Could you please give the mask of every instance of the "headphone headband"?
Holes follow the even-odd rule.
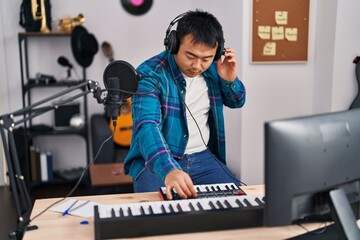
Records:
[[[180,44],[180,40],[178,38],[176,30],[171,30],[172,27],[183,17],[189,13],[187,12],[186,12],[179,15],[172,20],[169,25],[166,31],[166,35],[164,40],[164,44],[167,51],[171,54],[175,54],[178,52]],[[223,39],[219,41],[218,42],[218,46],[215,54],[214,61],[216,61],[223,55],[225,51],[224,44],[225,40]]]
[[[166,38],[170,32],[171,28],[185,15],[187,14],[185,13],[183,13],[179,15],[173,19],[170,23],[168,28],[167,29],[166,34]]]

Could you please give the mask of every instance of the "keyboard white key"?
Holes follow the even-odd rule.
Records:
[[[259,206],[259,204],[256,200],[257,197],[260,201],[260,206],[261,205],[266,204],[262,201],[263,196],[248,196],[245,195],[241,196],[229,196],[208,198],[192,199],[181,200],[165,201],[160,201],[140,203],[135,203],[115,205],[110,205],[98,206],[99,210],[99,218],[109,218],[113,217],[113,212],[115,215],[115,217],[121,217],[138,216],[156,214],[170,214],[184,212],[189,212],[196,211],[194,212],[216,210],[216,209],[247,208],[255,207]]]

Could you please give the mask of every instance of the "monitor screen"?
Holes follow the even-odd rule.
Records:
[[[276,226],[289,225],[300,221],[330,213],[328,196],[330,191],[336,189],[342,189],[350,203],[359,206],[360,184],[360,108],[347,111],[337,112],[272,121],[265,123],[265,194],[266,198],[265,221],[265,226]],[[355,216],[359,215],[358,210]],[[354,213],[357,209],[352,209]]]

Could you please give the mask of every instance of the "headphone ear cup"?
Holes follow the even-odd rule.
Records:
[[[222,41],[220,42],[215,55],[214,60],[215,61],[219,60],[224,53],[225,52],[224,45],[224,41]]]
[[[170,54],[176,54],[178,52],[179,48],[179,43],[176,31],[174,30],[172,30],[165,40],[164,45],[165,45],[167,52],[168,50]]]

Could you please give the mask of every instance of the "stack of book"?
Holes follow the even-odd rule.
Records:
[[[41,151],[40,148],[31,145],[30,150],[30,162],[31,176],[31,180],[35,182],[45,182],[53,180],[53,157],[51,151]]]

